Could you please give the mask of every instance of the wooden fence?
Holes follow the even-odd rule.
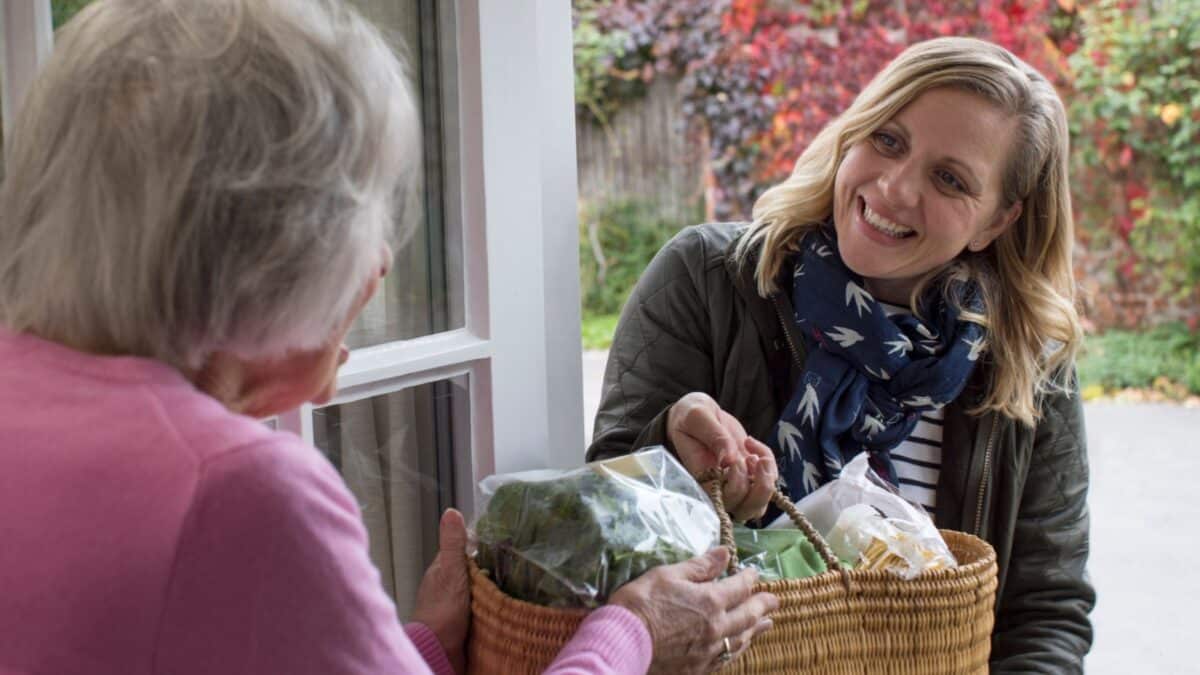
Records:
[[[588,204],[615,199],[639,199],[655,204],[659,213],[665,218],[678,219],[681,227],[691,224],[703,196],[704,145],[686,131],[681,98],[676,80],[661,77],[654,80],[644,98],[628,102],[613,116],[607,129],[596,123],[580,121],[577,127],[577,162],[580,200]]]

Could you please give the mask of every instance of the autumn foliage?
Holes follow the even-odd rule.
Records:
[[[1180,203],[1178,179],[1166,171],[1170,143],[1186,143],[1181,136],[1199,118],[1200,88],[1168,99],[1165,88],[1114,102],[1107,97],[1112,84],[1130,91],[1152,85],[1144,80],[1163,66],[1164,58],[1136,57],[1136,51],[1192,42],[1166,61],[1183,71],[1200,45],[1200,28],[1177,27],[1169,38],[1169,20],[1161,35],[1146,28],[1148,12],[1129,0],[1105,0],[1080,9],[1073,0],[816,0],[805,4],[772,0],[575,0],[576,20],[610,39],[612,48],[581,55],[577,29],[576,67],[590,65],[603,75],[588,82],[592,96],[611,107],[663,73],[678,77],[685,97],[684,112],[708,149],[707,204],[711,218],[743,219],[762,190],[786,176],[795,160],[822,127],[847,107],[868,80],[907,45],[941,35],[971,35],[1002,44],[1043,73],[1057,86],[1070,111],[1073,140],[1081,146],[1073,171],[1082,243],[1099,245],[1106,253],[1096,256],[1080,246],[1086,291],[1109,304],[1098,312],[1104,325],[1136,325],[1154,318],[1195,320],[1200,256],[1163,245],[1164,232],[1180,227],[1178,208],[1170,218],[1163,215],[1167,205]],[[1188,217],[1200,247],[1200,199]],[[1116,107],[1129,112],[1115,122],[1106,112]],[[1119,37],[1132,31],[1143,37],[1132,41]],[[1176,131],[1168,138],[1159,132],[1164,125]],[[1122,72],[1110,72],[1113,61],[1121,62]]]

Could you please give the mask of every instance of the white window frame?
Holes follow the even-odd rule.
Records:
[[[446,210],[448,245],[461,246],[465,325],[462,329],[355,350],[338,375],[338,392],[331,404],[347,403],[466,374],[470,390],[470,456],[458,458],[460,470],[456,492],[462,509],[473,512],[474,485],[486,475],[536,468],[566,468],[583,462],[582,392],[576,172],[571,21],[570,4],[553,0],[461,0],[439,4],[444,25],[453,26],[452,34],[443,36],[442,74],[453,82],[445,91],[443,128],[447,130],[450,152]],[[281,418],[282,425],[312,441],[310,405]]]
[[[566,468],[583,461],[582,390],[572,46],[570,3],[554,0],[459,0],[438,3],[443,33],[441,72],[448,78],[443,125],[448,137],[446,222],[447,246],[460,246],[463,278],[449,280],[453,288],[460,282],[465,303],[462,329],[355,350],[338,375],[338,392],[331,404],[347,403],[462,375],[469,381],[470,425],[469,456],[456,458],[458,482],[454,487],[461,508],[471,516],[476,483],[488,474],[538,468]],[[3,0],[4,119],[7,125],[42,60],[52,51],[50,0]],[[312,406],[308,405],[279,417],[279,425],[313,442]]]
[[[4,135],[8,138],[12,120],[41,63],[48,57],[52,47],[52,32],[51,9],[49,0],[3,0],[0,9],[0,29],[3,33],[4,41],[0,56],[3,80],[2,87]]]

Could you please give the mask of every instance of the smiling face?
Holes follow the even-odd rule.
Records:
[[[964,249],[983,250],[1018,217],[1021,206],[1001,203],[1003,170],[1015,137],[1016,119],[977,94],[946,88],[925,91],[865,139],[848,148],[836,175],[834,189],[834,219],[841,256],[849,268],[865,278],[868,289],[878,298],[904,305],[920,277],[956,258]]]

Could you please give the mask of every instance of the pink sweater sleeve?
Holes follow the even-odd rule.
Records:
[[[453,668],[444,649],[439,642],[435,634],[428,626],[419,622],[411,622],[404,625],[404,631],[434,675],[455,675]]]
[[[152,671],[175,675],[287,673],[291,675],[379,675],[385,673],[430,673],[430,669],[397,620],[395,607],[383,590],[377,570],[369,559],[366,534],[356,504],[340,477],[316,449],[278,433],[270,441],[234,450],[206,461],[178,542],[174,566],[167,586]]]
[[[600,674],[629,675],[647,673],[652,657],[652,642],[648,630],[642,621],[626,609],[614,606],[605,606],[591,613],[545,673],[549,675],[596,675]]]

